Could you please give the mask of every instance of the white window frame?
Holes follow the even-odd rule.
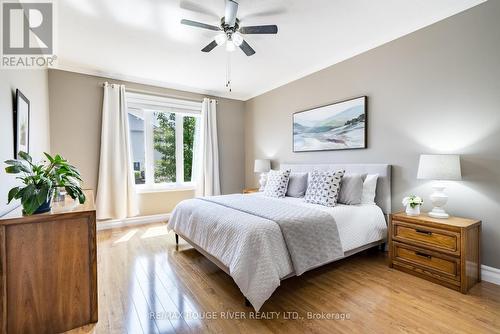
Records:
[[[127,92],[126,96],[128,112],[135,110],[140,110],[144,120],[145,163],[145,184],[135,184],[137,192],[155,192],[189,190],[193,190],[196,186],[195,181],[188,182],[184,182],[184,168],[183,117],[188,116],[201,118],[201,102],[196,102],[151,95]],[[166,183],[154,183],[154,143],[152,122],[154,112],[166,112],[175,113],[176,158],[176,182]]]

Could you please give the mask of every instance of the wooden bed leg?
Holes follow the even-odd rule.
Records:
[[[381,243],[379,246],[379,250],[383,252],[385,252],[386,243]]]
[[[178,246],[179,242],[179,238],[178,234],[175,234],[176,245]]]
[[[251,307],[251,304],[247,298],[245,296],[245,306],[247,307]]]

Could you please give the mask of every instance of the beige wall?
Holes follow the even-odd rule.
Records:
[[[82,174],[85,188],[97,189],[100,143],[102,98],[103,94],[102,82],[124,83],[128,88],[137,89],[180,97],[202,99],[202,95],[110,79],[58,70],[49,70],[48,76],[50,100],[51,151],[62,155],[78,167]],[[244,103],[240,101],[218,98],[217,110],[221,176],[221,186],[223,193],[241,192],[244,184],[244,144],[243,129]],[[146,215],[170,212],[179,201],[193,196],[193,191],[172,191],[141,194],[139,200],[141,214]]]
[[[449,183],[449,211],[454,214],[483,220],[483,264],[500,268],[500,224],[498,219],[500,209],[500,1],[488,1],[486,3],[392,42],[247,101],[245,118],[246,134],[246,186],[254,185],[258,182],[251,168],[254,158],[272,158],[276,166],[281,162],[319,162],[388,163],[393,165],[393,211],[402,210],[401,199],[411,193],[423,195],[426,201],[425,209],[429,209],[430,183],[416,180],[419,153],[458,153],[462,155],[463,181]],[[313,107],[361,95],[368,95],[368,150],[359,150],[306,153],[292,153],[292,113]]]
[[[2,167],[0,174],[0,216],[20,203],[13,203],[9,206],[6,205],[8,190],[16,185],[15,177],[5,174],[3,161],[13,158],[14,153],[13,130],[13,109],[15,98],[15,92],[18,88],[30,101],[30,152],[35,160],[42,160],[44,151],[49,152],[49,111],[47,70],[0,70],[0,159]]]

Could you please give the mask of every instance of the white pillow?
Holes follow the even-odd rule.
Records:
[[[368,174],[365,179],[363,183],[363,189],[362,193],[361,204],[375,204],[376,187],[377,185],[378,174]]]
[[[281,198],[285,197],[288,185],[291,170],[287,170],[283,171],[279,170],[271,170],[267,176],[267,181],[264,190],[263,195],[271,197]]]

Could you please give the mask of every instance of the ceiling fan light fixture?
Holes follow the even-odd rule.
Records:
[[[235,46],[239,47],[243,42],[244,39],[243,38],[240,33],[237,32],[232,35],[232,40]]]
[[[252,56],[257,52],[250,46],[243,36],[249,34],[277,34],[279,28],[275,25],[240,26],[240,21],[238,17],[238,0],[225,0],[225,14],[220,20],[220,25],[217,26],[196,21],[185,19],[181,19],[181,24],[194,27],[217,32],[217,34],[211,42],[200,50],[205,53],[210,52],[220,45],[225,45],[226,52],[228,52],[227,57],[226,80],[226,86],[231,93],[231,57],[230,53],[235,51],[238,47],[247,56]]]
[[[233,41],[229,39],[228,41],[227,39],[226,47],[226,51],[231,52],[235,51],[236,47]]]
[[[215,43],[216,41],[217,45],[221,45],[225,43],[227,41],[227,37],[225,33],[220,33],[222,34],[218,34],[215,38]]]

